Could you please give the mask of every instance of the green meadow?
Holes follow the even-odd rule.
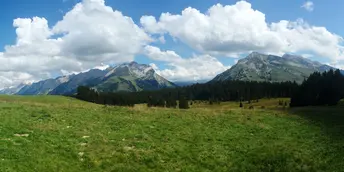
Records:
[[[194,102],[190,109],[186,110],[161,108],[148,108],[144,105],[137,105],[133,107],[117,107],[98,105],[60,96],[0,96],[0,172],[35,171],[90,171],[94,172],[115,171],[235,171],[344,171],[344,107],[311,107],[290,109],[282,106],[278,106],[279,99],[261,100],[256,103],[244,104],[245,108],[239,108],[239,103],[231,102],[212,105],[200,102]]]

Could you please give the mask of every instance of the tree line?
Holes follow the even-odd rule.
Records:
[[[76,97],[83,100],[99,104],[125,106],[134,106],[134,104],[139,104],[146,103],[148,107],[157,107],[178,108],[185,109],[189,108],[189,102],[196,100],[205,101],[209,101],[210,104],[227,101],[236,101],[241,102],[246,101],[250,102],[263,98],[272,98],[291,97],[290,107],[304,106],[335,105],[344,97],[344,77],[339,70],[331,70],[323,73],[315,72],[299,86],[296,82],[267,82],[245,81],[240,81],[236,80],[232,81],[216,82],[210,82],[202,84],[196,84],[189,86],[151,91],[103,93],[87,87],[81,86],[78,89]]]
[[[337,105],[340,100],[344,97],[344,77],[339,70],[330,70],[322,73],[316,72],[310,75],[308,79],[303,82],[298,88],[296,92],[292,95],[291,100],[290,107],[310,106],[325,106],[323,105],[330,106]]]
[[[135,104],[147,103],[147,106],[152,107],[163,107],[174,108],[178,107],[184,109],[189,108],[189,101],[197,100],[208,101],[211,103],[227,101],[247,101],[256,100],[262,98],[290,97],[298,86],[295,82],[289,82],[275,83],[265,82],[243,81],[226,81],[224,82],[211,82],[203,84],[195,84],[190,86],[158,90],[152,91],[130,92],[103,93],[87,87],[81,86],[78,88],[76,97],[82,100],[100,104],[108,105],[131,106]]]

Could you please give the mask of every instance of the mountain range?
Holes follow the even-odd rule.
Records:
[[[322,72],[330,70],[335,68],[300,56],[294,55],[286,54],[282,56],[269,55],[253,52],[243,59],[239,60],[237,64],[236,64],[226,71],[216,76],[212,81],[240,80],[247,81],[263,81],[272,82],[295,81],[298,83],[302,83],[309,75],[317,71]]]
[[[50,79],[44,80],[31,84],[21,84],[17,86],[0,90],[0,94],[35,95],[43,95],[47,94],[54,95],[70,95],[75,94],[79,86],[87,86],[92,88],[101,92],[113,92],[126,91],[133,92],[145,90],[155,90],[165,88],[172,88],[180,86],[185,86],[194,84],[196,82],[179,82],[173,83],[164,78],[156,73],[152,67],[148,65],[131,62],[108,68],[104,70],[94,69],[82,73],[59,77],[55,79]],[[232,80],[255,81],[279,82],[286,81],[295,81],[299,84],[312,73],[317,71],[322,72],[335,68],[300,56],[288,54],[281,56],[270,55],[253,52],[246,57],[240,60],[236,64],[226,71],[216,76],[211,82]],[[203,80],[201,83],[207,82]]]
[[[21,83],[23,84],[19,84],[19,85],[6,88],[0,90],[0,96],[1,94],[12,95],[18,93],[23,87],[27,86],[27,84]]]
[[[91,87],[96,90],[103,92],[111,92],[128,91],[132,92],[144,90],[155,90],[165,88],[172,88],[176,87],[176,85],[162,77],[155,72],[151,66],[143,64],[139,64],[134,62],[118,65],[120,66],[110,67],[104,70],[97,69],[93,69],[82,73],[59,77],[55,79],[50,79],[44,80],[31,84],[26,85],[22,84],[16,87],[11,87],[0,91],[0,94],[32,95],[71,95],[76,93],[79,86],[86,86]]]

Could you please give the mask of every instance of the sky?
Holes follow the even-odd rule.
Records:
[[[135,61],[145,64],[149,64],[162,76],[172,81],[187,81],[208,80],[231,67],[241,58],[254,51],[267,54],[280,55],[287,53],[295,54],[343,69],[344,65],[344,53],[343,40],[344,32],[342,20],[344,1],[338,0],[325,1],[321,0],[306,1],[302,0],[285,1],[267,0],[250,0],[246,1],[228,0],[125,0],[10,0],[0,1],[0,65],[0,88],[81,72],[94,68],[103,68],[109,65],[116,65],[121,63]]]

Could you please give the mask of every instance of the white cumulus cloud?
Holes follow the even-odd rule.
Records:
[[[130,61],[134,60],[135,55],[141,51],[141,48],[153,40],[146,32],[133,22],[131,18],[123,15],[121,12],[114,10],[110,7],[105,5],[104,0],[85,0],[76,4],[73,9],[66,13],[63,18],[50,28],[46,19],[41,17],[25,18],[19,18],[14,20],[13,25],[16,29],[16,33],[17,37],[16,44],[6,46],[4,52],[0,53],[0,63],[5,65],[0,70],[1,80],[0,87],[15,85],[27,80],[31,80],[35,81],[62,74],[79,72],[104,64],[110,64]]]
[[[63,74],[77,73],[94,68],[105,68],[110,64],[133,61],[138,54],[143,54],[155,61],[166,63],[166,70],[152,63],[153,67],[162,75],[168,79],[175,81],[186,80],[198,80],[209,79],[229,68],[221,63],[216,57],[221,56],[236,57],[254,51],[276,54],[291,53],[307,53],[310,57],[322,57],[327,58],[330,64],[344,64],[344,56],[343,38],[331,32],[324,27],[314,26],[301,19],[294,21],[283,20],[271,23],[267,22],[264,13],[253,8],[249,2],[240,1],[232,5],[226,5],[216,4],[209,8],[206,12],[202,12],[197,9],[190,7],[183,10],[180,14],[162,13],[159,18],[152,16],[142,16],[139,25],[133,21],[131,17],[127,16],[105,4],[105,0],[82,0],[69,11],[64,14],[63,18],[55,23],[51,23],[43,17],[17,18],[13,22],[16,34],[16,44],[4,46],[4,52],[0,52],[0,64],[4,64],[0,69],[0,88],[19,84],[26,81],[30,82],[48,78]],[[157,46],[164,43],[164,47],[172,46],[166,42],[166,36],[170,36],[174,44],[184,44],[190,47],[199,54],[188,58],[182,57],[173,51],[163,51],[151,45],[152,41]],[[314,9],[314,4],[310,1],[301,6],[306,9]]]
[[[83,3],[78,4],[64,16],[63,20],[59,21],[53,28],[54,33],[59,34],[65,34],[63,37],[63,42],[61,50],[65,56],[73,56],[82,60],[92,61],[97,60],[110,61],[115,58],[112,56],[119,56],[116,58],[121,58],[122,55],[129,56],[135,54],[140,51],[141,47],[151,41],[151,38],[140,28],[136,25],[130,17],[123,16],[121,12],[112,10],[114,9],[105,5],[103,0],[84,0]]]
[[[223,55],[231,57],[236,57],[236,55],[254,51],[278,54],[289,52],[290,53],[296,53],[302,51],[310,52],[322,57],[328,58],[332,60],[339,60],[344,58],[342,42],[344,38],[330,32],[324,27],[312,26],[301,19],[293,21],[282,20],[278,22],[270,23],[266,22],[265,14],[257,10],[253,9],[250,3],[245,1],[240,1],[233,5],[225,5],[217,4],[209,8],[207,12],[203,13],[196,9],[190,7],[183,10],[180,14],[162,13],[158,20],[152,16],[143,16],[140,21],[145,30],[152,34],[167,34],[181,41],[194,49],[207,54],[215,55]]]
[[[212,79],[214,77],[218,74],[221,73],[230,68],[230,66],[225,66],[214,57],[209,55],[196,55],[192,57],[188,58],[183,58],[177,54],[173,51],[161,51],[160,48],[147,45],[144,50],[144,54],[150,58],[156,61],[161,61],[166,63],[168,67],[165,69],[160,69],[156,64],[152,63],[151,66],[156,70],[158,74],[171,80],[172,81],[195,81]]]

